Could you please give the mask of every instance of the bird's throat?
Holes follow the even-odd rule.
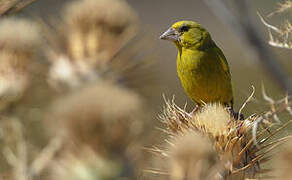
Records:
[[[178,51],[178,56],[181,57],[182,53],[182,46],[178,43],[180,42],[175,41],[174,43]]]

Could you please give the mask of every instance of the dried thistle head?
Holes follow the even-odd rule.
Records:
[[[170,139],[182,136],[190,131],[194,131],[209,139],[216,154],[216,158],[221,163],[217,166],[213,177],[221,179],[234,179],[238,180],[248,178],[262,178],[269,170],[263,168],[261,165],[270,160],[269,156],[278,146],[290,137],[285,137],[273,140],[273,137],[292,122],[291,120],[279,125],[275,130],[274,126],[278,123],[274,121],[275,114],[285,111],[289,112],[291,105],[288,100],[288,97],[284,100],[282,100],[277,105],[273,104],[272,109],[259,115],[251,116],[243,120],[236,120],[230,115],[228,110],[220,105],[216,104],[207,104],[194,114],[191,114],[180,108],[173,102],[166,101],[167,105],[161,118],[166,125],[166,131],[169,135]],[[155,149],[155,152],[159,152],[164,157],[168,151]],[[189,145],[190,149],[193,145]]]
[[[64,17],[67,48],[67,52],[72,60],[81,61],[88,61],[88,63],[103,63],[111,58],[121,46],[127,38],[132,37],[135,33],[134,29],[135,25],[135,19],[136,17],[133,11],[124,0],[84,0],[82,1],[78,1],[71,3],[65,8],[63,17]]]
[[[205,106],[199,111],[200,112],[194,114],[192,122],[194,123],[194,125],[201,129],[205,131],[205,133],[212,135],[215,138],[222,136],[227,136],[229,131],[229,123],[231,123],[233,117],[229,115],[231,114],[221,105],[219,104],[209,104]]]
[[[29,21],[20,19],[7,18],[0,21],[0,83],[1,84],[0,89],[1,102],[0,109],[4,108],[12,102],[20,98],[28,86],[30,77],[31,71],[34,67],[36,59],[36,53],[37,49],[40,44],[40,40],[39,31],[36,25]]]
[[[104,82],[100,81],[100,82],[92,86],[83,89],[66,97],[61,99],[52,105],[52,110],[49,114],[49,120],[53,127],[57,132],[62,134],[71,141],[82,146],[83,144],[88,145],[101,155],[106,156],[112,154],[125,152],[130,144],[137,138],[141,132],[142,124],[141,117],[143,117],[142,104],[140,97],[135,93],[129,90],[117,86],[108,82]]]
[[[218,154],[218,159],[225,162],[226,166],[232,166],[225,169],[230,172],[233,166],[241,166],[239,159],[244,161],[243,157],[233,157],[232,154],[238,154],[240,151],[239,147],[243,146],[244,141],[243,143],[242,139],[237,138],[238,134],[238,128],[242,129],[247,128],[240,122],[236,123],[236,122],[230,114],[228,110],[219,104],[207,104],[203,107],[197,112],[193,115],[190,114],[179,108],[174,104],[170,104],[168,103],[166,112],[162,118],[164,123],[166,123],[168,130],[170,134],[175,136],[179,134],[183,134],[187,131],[192,130],[196,131],[204,136],[209,138],[212,142],[215,149]],[[233,141],[237,141],[236,143]]]
[[[58,26],[57,33],[59,37],[55,38],[56,42],[52,42],[56,45],[49,54],[49,58],[52,63],[50,75],[52,81],[59,81],[71,84],[73,81],[73,86],[85,80],[95,79],[96,73],[94,72],[96,68],[102,66],[101,71],[103,71],[103,65],[108,63],[123,46],[130,39],[136,34],[136,15],[124,0],[82,0],[69,3],[65,8],[63,14],[63,21]],[[63,66],[66,66],[67,73],[60,73]]]
[[[204,106],[197,112],[193,115],[180,108],[173,102],[166,102],[167,105],[164,111],[164,113],[161,117],[162,120],[167,126],[169,133],[173,134],[174,133],[180,133],[186,131],[190,128],[198,129],[204,133],[209,135],[216,140],[218,137],[224,137],[228,136],[230,125],[234,119],[230,115],[229,111],[219,104],[208,104]]]
[[[211,168],[215,166],[216,162],[216,157],[212,148],[210,141],[208,139],[197,132],[191,130],[183,134],[174,138],[172,142],[170,142],[168,156],[169,156],[171,169],[169,170],[170,174],[172,180],[181,180],[186,179],[190,180],[201,179],[207,179],[212,177],[212,170]]]

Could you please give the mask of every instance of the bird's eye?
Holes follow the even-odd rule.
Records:
[[[182,25],[179,29],[180,32],[187,32],[189,30],[189,26],[185,25]]]

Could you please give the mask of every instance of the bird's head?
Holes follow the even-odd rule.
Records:
[[[199,48],[203,46],[207,43],[209,39],[211,39],[209,34],[207,30],[205,29],[199,24],[195,22],[191,21],[180,21],[175,23],[172,26],[160,36],[160,39],[172,41],[179,47],[192,48]]]

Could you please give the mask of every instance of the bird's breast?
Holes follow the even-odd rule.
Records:
[[[206,53],[198,51],[186,51],[177,57],[177,71],[183,87],[189,97],[194,101],[198,103],[214,101],[219,101],[222,97],[223,93],[227,87],[225,87],[225,81],[222,68],[220,64],[220,61]]]

